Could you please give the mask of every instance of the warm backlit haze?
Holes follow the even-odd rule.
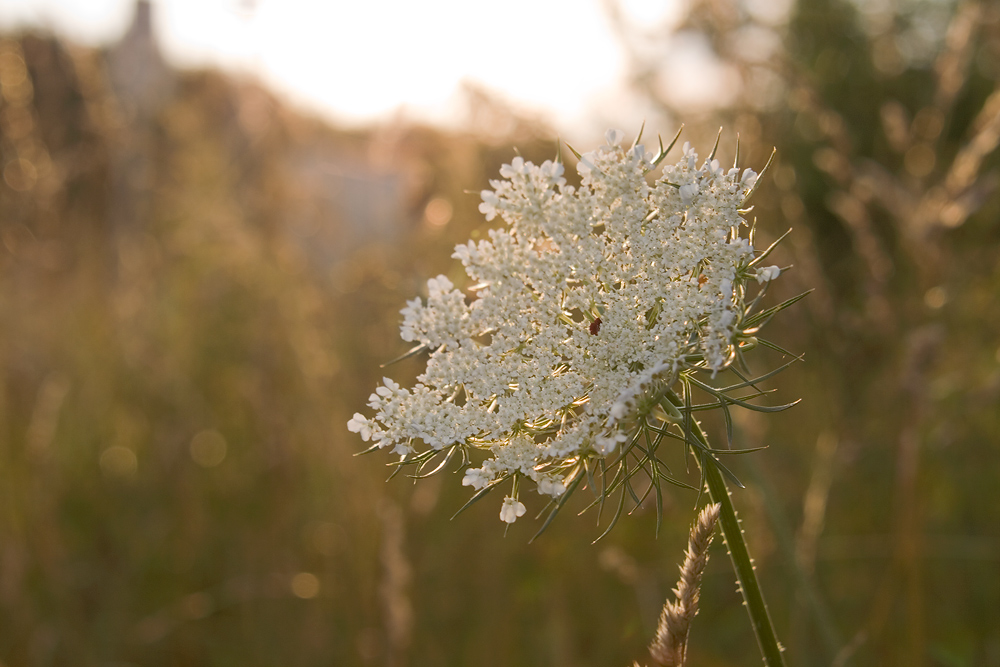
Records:
[[[157,36],[168,60],[183,66],[218,65],[255,76],[297,104],[344,124],[357,125],[401,115],[448,126],[461,123],[465,111],[461,91],[464,85],[479,87],[525,113],[539,115],[565,132],[602,127],[608,122],[639,124],[649,113],[620,85],[626,69],[625,56],[608,25],[600,0],[513,0],[501,4],[442,0],[415,3],[402,0],[375,0],[368,2],[313,2],[309,0],[164,0],[152,3]],[[72,40],[92,45],[117,41],[130,23],[133,0],[0,0],[0,28],[48,27]],[[670,82],[677,96],[696,104],[706,104],[733,78],[713,63],[704,46],[690,40],[678,42],[685,51],[685,65]],[[653,29],[677,18],[679,1],[631,0],[623,4],[628,21]]]
[[[802,353],[803,360],[747,390],[746,399],[773,406],[803,400],[781,414],[698,412],[711,442],[753,452],[723,460],[745,487],[731,492],[789,666],[1000,666],[1000,505],[997,501],[1000,406],[1000,6],[993,0],[513,0],[488,3],[477,0],[0,0],[0,667],[243,665],[383,667],[600,667],[649,663],[647,648],[677,575],[702,484],[681,440],[664,441],[655,454],[687,488],[664,484],[659,504],[642,472],[633,491],[584,513],[595,489],[614,481],[596,469],[538,541],[534,487],[528,513],[504,532],[498,492],[451,518],[472,496],[460,460],[414,485],[390,474],[387,455],[355,456],[367,444],[346,425],[385,375],[411,387],[426,363],[418,355],[381,368],[413,345],[400,337],[401,310],[440,273],[460,288],[467,283],[454,247],[502,224],[483,219],[481,192],[517,154],[537,165],[560,154],[572,184],[577,160],[557,138],[584,152],[599,147],[609,126],[668,140],[683,122],[683,135],[664,163],[675,163],[685,140],[706,157],[722,126],[717,158],[728,170],[739,142],[739,165],[759,172],[777,151],[751,202],[758,251],[793,228],[765,262],[783,269],[759,305],[767,309],[810,290],[770,324],[748,362],[754,376]],[[758,650],[721,540],[715,541],[689,643],[689,665],[752,666]],[[596,544],[618,507],[622,521]],[[693,409],[718,405],[696,393]]]

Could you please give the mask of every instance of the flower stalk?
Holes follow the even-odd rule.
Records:
[[[735,508],[718,462],[710,452],[711,448],[704,432],[696,420],[690,419],[685,427],[687,438],[696,440],[699,446],[693,448],[712,501],[720,505],[719,523],[750,618],[764,662],[767,667],[784,667],[782,651],[773,626]],[[676,408],[683,408],[685,402],[671,389],[666,395],[667,400]]]

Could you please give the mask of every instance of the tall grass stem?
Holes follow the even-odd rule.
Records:
[[[767,608],[732,500],[722,474],[715,460],[706,450],[711,449],[705,434],[696,420],[690,419],[690,435],[703,446],[695,451],[712,501],[720,505],[720,525],[760,650],[766,667],[785,667],[782,652]],[[680,410],[684,410],[684,402],[674,391],[667,393],[668,400]]]

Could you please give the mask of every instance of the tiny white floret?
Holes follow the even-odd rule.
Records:
[[[352,432],[359,433],[364,441],[370,441],[372,434],[372,430],[370,421],[359,413],[355,413],[352,419],[348,423],[348,429]]]
[[[462,486],[472,486],[474,489],[479,490],[485,487],[494,478],[484,470],[479,468],[469,468],[466,472],[462,482]]]
[[[780,276],[781,271],[779,267],[774,265],[766,267],[757,270],[756,277],[757,282],[762,284],[766,282],[770,282]]]
[[[487,221],[493,220],[496,216],[498,212],[498,207],[500,201],[496,193],[490,190],[483,190],[481,193],[482,202],[479,206],[479,211],[485,215]]]
[[[561,479],[557,478],[543,477],[537,483],[538,492],[543,495],[548,495],[554,497],[559,497],[565,492],[566,488],[565,482]]]
[[[517,518],[523,516],[526,512],[526,506],[515,499],[510,497],[505,497],[500,513],[500,519],[506,523],[511,524],[515,522]]]

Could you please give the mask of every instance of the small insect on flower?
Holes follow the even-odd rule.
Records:
[[[597,317],[589,326],[589,333],[592,335],[597,335],[600,329],[602,321],[600,317]]]

